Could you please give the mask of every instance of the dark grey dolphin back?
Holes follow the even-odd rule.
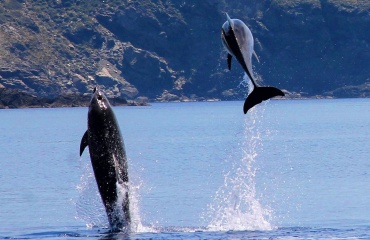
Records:
[[[110,225],[112,231],[120,231],[129,228],[131,220],[129,206],[129,182],[127,164],[127,159],[122,136],[113,110],[104,94],[100,90],[96,90],[90,103],[88,117],[88,128],[81,140],[80,149],[80,154],[82,154],[85,148],[88,146],[91,161],[95,177],[102,200],[105,207]],[[118,201],[122,198],[122,202]]]

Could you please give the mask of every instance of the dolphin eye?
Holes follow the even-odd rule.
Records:
[[[97,98],[99,99],[97,100],[102,100],[102,96],[100,95],[99,94]]]

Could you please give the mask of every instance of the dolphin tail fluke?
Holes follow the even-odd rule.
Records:
[[[286,95],[279,89],[274,87],[255,87],[251,93],[250,93],[245,101],[243,110],[245,115],[249,109],[260,103],[265,100],[267,100],[273,97],[278,96],[282,96]]]

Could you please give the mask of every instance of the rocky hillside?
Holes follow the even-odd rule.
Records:
[[[0,89],[0,107],[37,106],[67,105],[70,98],[70,105],[85,105],[94,85],[100,84],[109,97],[116,98],[120,103],[126,100],[153,101],[179,101],[213,99],[242,99],[246,93],[244,87],[239,87],[243,77],[242,70],[235,61],[231,72],[226,69],[226,54],[220,40],[220,29],[225,20],[225,11],[233,18],[241,18],[251,29],[256,40],[255,49],[261,63],[254,61],[255,71],[265,84],[277,86],[297,96],[370,97],[370,0],[253,0],[249,1],[225,0],[144,0],[138,1],[124,0],[4,0],[0,2]]]

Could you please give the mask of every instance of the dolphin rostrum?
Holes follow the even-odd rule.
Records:
[[[245,101],[243,109],[245,115],[249,109],[265,100],[269,99],[276,96],[284,96],[284,93],[280,89],[273,87],[268,87],[258,86],[255,79],[253,75],[252,66],[252,55],[256,53],[254,53],[254,43],[253,36],[250,30],[241,20],[237,19],[231,19],[226,12],[227,21],[223,24],[221,34],[222,42],[224,46],[228,52],[227,60],[229,71],[231,68],[231,60],[233,55],[241,65],[244,70],[252,82],[254,88]],[[257,59],[258,60],[257,56],[255,55]]]
[[[101,198],[105,207],[111,230],[114,231],[130,231],[130,226],[131,222],[129,206],[129,184],[126,153],[125,154],[124,144],[116,118],[109,102],[101,90],[95,87],[93,95],[89,106],[88,115],[88,128],[81,140],[80,149],[80,156],[84,150],[88,146],[92,166]]]

